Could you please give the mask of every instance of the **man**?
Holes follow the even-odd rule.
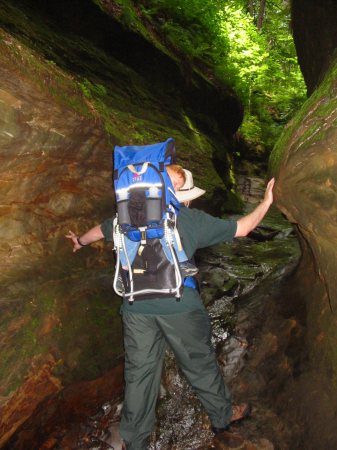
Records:
[[[190,383],[208,414],[215,433],[226,430],[231,424],[244,418],[250,413],[248,404],[232,405],[229,391],[223,380],[211,342],[211,329],[210,320],[196,288],[185,286],[181,301],[177,302],[175,298],[164,298],[136,301],[131,306],[127,300],[123,302],[122,311],[124,334],[125,360],[125,395],[120,430],[125,450],[147,450],[150,435],[155,425],[155,409],[160,385],[162,366],[167,345],[172,349],[180,368]],[[236,221],[216,218],[199,210],[186,208],[192,200],[206,192],[194,186],[191,172],[185,169],[186,181],[181,190],[177,192],[177,197],[183,204],[178,219],[178,227],[185,251],[190,259],[197,249],[207,247],[225,241],[232,241],[234,237],[244,237],[259,224],[267,212],[273,201],[273,193],[274,179],[270,180],[267,186],[263,201],[249,214]],[[112,240],[112,218],[90,230],[79,238],[72,231],[66,236],[73,241],[75,251],[100,239]]]

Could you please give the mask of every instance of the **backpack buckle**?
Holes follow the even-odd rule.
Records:
[[[139,229],[141,236],[141,237],[140,241],[141,245],[145,245],[146,243],[146,227],[143,227],[139,228]]]

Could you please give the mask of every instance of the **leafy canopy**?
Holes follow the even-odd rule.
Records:
[[[262,151],[270,150],[285,124],[304,101],[306,93],[304,82],[299,68],[290,27],[290,9],[289,0],[144,0],[140,2],[142,14],[157,23],[168,44],[178,53],[183,53],[185,58],[196,67],[210,66],[218,79],[234,88],[245,106],[245,118],[240,130],[248,143]]]

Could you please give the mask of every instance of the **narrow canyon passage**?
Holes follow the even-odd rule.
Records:
[[[336,195],[337,191],[337,10],[335,0],[293,0],[212,2],[207,0],[182,3],[176,8],[171,1],[87,0],[83,1],[1,0],[0,9],[0,448],[8,450],[62,450],[118,448],[118,424],[123,393],[123,354],[120,301],[110,286],[114,270],[111,244],[97,243],[75,255],[64,236],[71,229],[78,235],[115,213],[115,199],[111,183],[111,158],[114,145],[143,144],[175,138],[179,162],[192,171],[197,184],[207,192],[196,206],[215,215],[237,217],[244,202],[250,209],[262,193],[262,178],[276,176],[275,206],[261,226],[245,240],[199,252],[197,263],[201,266],[203,299],[212,317],[213,337],[222,371],[237,400],[250,399],[254,416],[232,431],[236,437],[213,440],[205,414],[168,353],[158,408],[158,425],[151,438],[151,449],[180,450],[243,448],[250,450],[334,450],[337,446],[337,361],[336,357],[337,257]]]

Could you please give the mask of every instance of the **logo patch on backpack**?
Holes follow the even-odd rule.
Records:
[[[135,183],[141,182],[143,178],[141,174],[135,174],[137,173],[133,174],[132,178],[132,182]]]

